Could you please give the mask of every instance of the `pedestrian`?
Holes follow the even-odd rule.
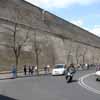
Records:
[[[27,69],[25,64],[24,66],[24,74],[26,77],[27,73]]]
[[[87,68],[88,71],[90,67],[90,66],[88,63]]]
[[[50,65],[47,65],[48,74],[50,71]]]
[[[13,65],[11,71],[12,69],[12,78],[16,78],[17,76],[16,65]]]
[[[35,66],[34,71],[36,74],[37,72],[37,66]]]
[[[28,68],[29,76],[31,75],[31,66],[29,64]]]
[[[100,71],[100,65],[98,63],[96,66],[96,71]]]
[[[47,66],[45,66],[44,69],[45,74],[47,74]]]
[[[31,75],[33,76],[35,66],[33,65],[32,64],[31,71]]]
[[[80,68],[80,64],[77,64],[77,70],[81,69]]]
[[[84,69],[85,64],[81,64],[81,67],[83,71]]]

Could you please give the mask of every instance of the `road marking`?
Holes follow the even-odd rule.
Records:
[[[94,93],[99,94],[100,94],[100,91],[92,87],[87,85],[84,81],[84,79],[85,79],[90,76],[93,75],[95,75],[95,73],[91,73],[86,75],[85,75],[80,78],[79,79],[78,84],[84,88]]]

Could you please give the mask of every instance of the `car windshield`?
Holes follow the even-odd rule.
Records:
[[[55,68],[64,68],[64,65],[55,65]]]

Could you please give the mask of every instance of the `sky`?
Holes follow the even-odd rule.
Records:
[[[52,13],[72,23],[83,28],[84,29],[85,29],[100,37],[100,0],[25,0],[35,5]]]

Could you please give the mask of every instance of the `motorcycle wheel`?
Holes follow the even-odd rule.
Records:
[[[67,79],[67,83],[70,83],[72,80],[72,76],[69,76]]]

